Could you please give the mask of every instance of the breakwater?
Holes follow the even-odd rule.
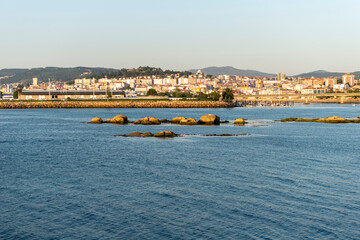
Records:
[[[2,101],[0,104],[0,109],[23,109],[46,108],[228,108],[235,107],[235,104],[230,102],[206,101],[38,101],[34,102],[20,101]]]

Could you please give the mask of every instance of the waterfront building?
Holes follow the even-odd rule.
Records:
[[[42,100],[61,99],[65,99],[69,98],[76,99],[106,99],[107,97],[107,91],[97,90],[81,90],[77,91],[67,90],[27,90],[29,91],[25,91],[19,92],[19,99],[22,100]],[[125,97],[125,93],[122,91],[118,91],[116,90],[111,92],[112,96],[112,98],[121,98]]]
[[[301,94],[322,94],[326,92],[326,89],[322,88],[306,87],[301,90]]]

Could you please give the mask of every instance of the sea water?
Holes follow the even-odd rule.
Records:
[[[360,239],[360,124],[338,124],[283,122],[275,121],[289,117],[317,118],[337,115],[348,118],[356,118],[360,113],[360,106],[314,104],[283,108],[183,109],[52,109],[0,110],[0,239]],[[98,124],[85,124],[94,117],[109,118],[119,114],[127,115],[132,121],[148,116],[160,119],[181,116],[199,119],[201,115],[212,113],[231,122],[219,126],[184,126],[165,124],[154,126]],[[138,131],[155,133],[163,130],[169,130],[186,136],[169,139],[122,137],[113,136]],[[208,137],[204,134],[244,133],[248,135],[225,137]],[[244,126],[235,126],[231,123],[235,118],[247,118],[248,124]]]

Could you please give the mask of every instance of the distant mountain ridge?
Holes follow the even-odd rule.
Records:
[[[17,82],[28,83],[32,81],[32,78],[37,77],[40,82],[47,82],[49,78],[53,81],[57,81],[66,82],[78,78],[82,78],[87,76],[94,75],[106,74],[112,72],[118,71],[118,69],[109,68],[93,67],[75,67],[71,68],[49,67],[43,68],[19,69],[0,69],[0,84],[4,84]]]
[[[227,66],[221,67],[212,66],[212,67],[201,68],[200,70],[204,73],[216,76],[219,75],[224,75],[226,74],[231,75],[246,76],[250,76],[269,77],[273,77],[277,76],[277,74],[267,73],[254,70],[248,70],[238,69],[231,66]],[[194,73],[195,73],[200,69],[190,69],[192,70],[187,70]]]
[[[108,74],[120,71],[119,69],[96,67],[74,67],[70,68],[50,67],[46,67],[42,68],[34,68],[28,69],[24,68],[4,69],[0,69],[0,84],[5,84],[19,82],[26,83],[30,83],[34,77],[38,78],[40,82],[47,82],[49,78],[53,81],[57,81],[66,82],[74,79],[98,75]],[[235,68],[230,66],[220,67],[213,66],[211,67],[201,68],[200,70],[205,73],[216,76],[227,74],[231,75],[248,76],[271,77],[277,76],[277,74],[267,73],[254,70],[244,70]],[[310,78],[312,77],[316,78],[335,77],[339,78],[347,72],[331,72],[323,70],[317,70],[311,72],[295,75],[294,77]],[[354,74],[356,79],[360,79],[360,71],[350,72]],[[196,73],[199,69],[191,69],[189,72]]]
[[[209,67],[198,69],[192,69],[188,71],[195,73],[199,70],[200,70],[204,73],[216,76],[218,75],[222,75],[226,74],[230,75],[247,76],[271,77],[273,77],[277,76],[277,74],[267,73],[255,70],[247,70],[239,69],[229,66],[221,67],[211,66],[213,67]],[[312,77],[317,78],[336,77],[340,78],[343,75],[347,73],[345,72],[331,72],[323,70],[318,70],[310,72],[298,74],[293,76],[294,77],[310,78]],[[349,74],[355,74],[355,78],[360,78],[360,71],[356,71]]]
[[[295,77],[310,78],[314,77],[315,78],[319,78],[334,77],[341,78],[342,75],[346,74],[346,72],[331,72],[323,70],[316,70],[318,71],[314,71],[306,73],[299,74],[294,76]],[[349,73],[355,75],[355,78],[360,78],[360,71],[356,71],[354,72]]]

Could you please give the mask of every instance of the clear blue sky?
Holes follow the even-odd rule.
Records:
[[[128,1],[104,0],[100,1],[84,0],[0,0],[0,69],[7,68],[58,66],[62,67],[87,66],[95,66],[121,68],[136,67],[146,65],[178,70],[211,66],[232,66],[243,69],[253,69],[268,72],[284,72],[292,74],[321,69],[332,71],[343,71],[347,72],[360,70],[359,60],[360,56],[360,1],[356,0],[208,0],[136,0]]]

